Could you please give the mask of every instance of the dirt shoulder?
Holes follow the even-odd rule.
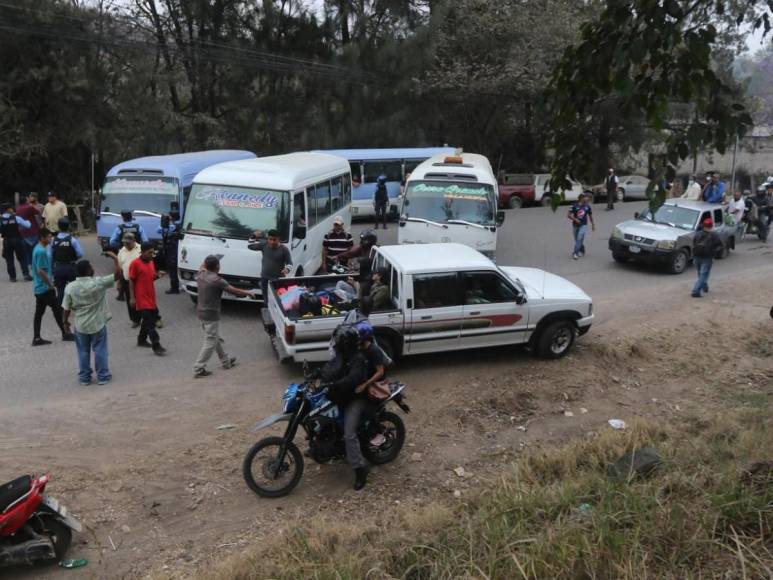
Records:
[[[773,337],[768,305],[755,297],[773,296],[773,279],[768,272],[734,277],[708,298],[697,300],[684,293],[656,296],[651,289],[595,301],[600,323],[581,339],[573,354],[559,361],[541,361],[516,348],[408,359],[393,373],[408,384],[412,414],[407,417],[408,443],[399,460],[375,471],[364,494],[351,491],[351,475],[346,465],[317,466],[311,462],[298,489],[289,497],[271,501],[254,497],[241,479],[240,466],[244,454],[255,439],[246,430],[255,420],[277,411],[283,389],[292,376],[291,370],[266,370],[274,361],[245,364],[206,385],[191,380],[156,382],[119,393],[108,391],[83,403],[76,400],[58,402],[52,419],[52,404],[0,413],[3,431],[14,435],[3,440],[3,471],[13,475],[33,468],[52,472],[50,490],[84,520],[88,531],[81,535],[69,554],[91,561],[77,575],[82,578],[133,577],[162,572],[185,578],[213,558],[220,560],[263,534],[274,534],[278,525],[316,513],[328,513],[353,521],[397,504],[421,505],[434,498],[463,498],[516,459],[524,448],[550,444],[607,428],[607,419],[649,418],[677,421],[686,414],[719,408],[726,404],[769,405],[773,397]],[[47,577],[74,573],[54,569],[43,574]]]

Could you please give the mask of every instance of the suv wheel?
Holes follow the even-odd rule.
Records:
[[[542,330],[539,335],[536,342],[536,352],[540,357],[557,359],[566,355],[572,347],[576,334],[576,329],[574,323],[569,320],[558,320],[551,323]]]
[[[679,274],[683,273],[687,266],[689,262],[689,255],[686,249],[682,249],[674,254],[669,265],[669,271],[673,274]]]
[[[545,193],[547,194],[544,194],[540,202],[543,207],[550,207],[552,203],[552,196],[553,195]]]

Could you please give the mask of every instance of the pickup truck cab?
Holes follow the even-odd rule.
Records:
[[[593,320],[592,299],[576,285],[558,276],[534,268],[500,267],[471,247],[455,243],[408,245],[378,247],[372,267],[389,270],[390,308],[371,313],[369,319],[374,328],[378,342],[390,357],[514,344],[527,344],[540,356],[557,359],[570,351],[576,336],[587,333]],[[300,316],[300,312],[283,309],[280,293],[291,286],[305,286],[320,290],[334,287],[345,276],[316,276],[275,280],[269,284],[268,310],[264,312],[264,323],[280,360],[305,361],[326,361],[329,357],[328,346],[334,330],[343,320],[345,313],[338,315]]]
[[[709,216],[714,222],[714,231],[722,238],[723,245],[716,257],[721,258],[728,257],[730,249],[735,249],[736,226],[725,226],[723,205],[691,200],[673,199],[666,201],[654,214],[648,209],[636,215],[635,219],[622,222],[615,227],[609,240],[609,248],[615,261],[620,262],[634,261],[661,264],[667,267],[672,274],[680,274],[686,269],[693,256],[693,239],[700,225]]]

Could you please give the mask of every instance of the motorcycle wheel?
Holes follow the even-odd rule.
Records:
[[[35,514],[30,521],[30,525],[35,532],[49,538],[54,546],[55,558],[35,562],[35,565],[44,566],[55,564],[61,560],[69,548],[72,540],[72,533],[71,529],[58,519],[52,515],[44,514]]]
[[[384,412],[377,418],[382,430],[382,434],[386,437],[387,441],[383,444],[377,447],[370,446],[368,441],[362,441],[362,450],[365,457],[372,465],[380,465],[388,463],[394,460],[399,454],[405,442],[406,433],[404,424],[402,420],[397,414],[390,412]]]
[[[286,443],[286,455],[282,465],[278,466],[276,461],[280,446],[285,442],[281,437],[268,437],[257,442],[249,451],[244,459],[242,469],[245,481],[250,489],[261,497],[274,498],[281,497],[291,492],[300,481],[304,468],[303,455],[293,442]],[[279,476],[288,475],[290,479],[285,483],[278,486],[269,485],[271,481],[277,481],[277,466],[279,470]],[[259,454],[265,451],[269,452],[264,456]],[[257,469],[257,480],[255,469]]]

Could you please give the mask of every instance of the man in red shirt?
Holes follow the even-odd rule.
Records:
[[[24,244],[24,254],[28,267],[32,262],[32,253],[34,248],[38,241],[39,231],[39,227],[42,219],[40,211],[33,205],[29,201],[29,197],[22,195],[19,201],[19,205],[16,210],[16,214],[31,223],[31,228],[21,231]]]
[[[130,299],[131,306],[135,308],[141,322],[138,338],[138,347],[151,347],[155,355],[162,356],[167,352],[160,344],[160,339],[155,325],[159,315],[157,306],[154,282],[160,277],[155,268],[153,260],[155,248],[152,243],[146,242],[141,245],[141,253],[138,259],[133,260],[129,267]]]

